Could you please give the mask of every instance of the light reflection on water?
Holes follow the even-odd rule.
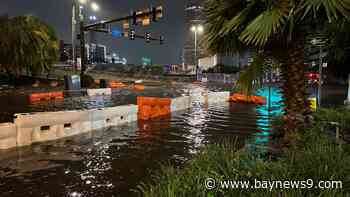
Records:
[[[271,140],[272,131],[271,124],[272,119],[283,114],[283,110],[282,95],[279,88],[274,87],[264,87],[256,91],[256,95],[265,97],[267,101],[265,105],[256,106],[256,110],[258,114],[256,122],[258,131],[254,136],[253,139],[248,142],[248,145],[250,152],[258,157],[263,157],[268,151],[267,147],[268,147]]]
[[[268,136],[270,123],[265,114],[261,113],[263,108],[259,110],[255,106],[229,103],[220,104],[213,106],[203,104],[203,99],[197,96],[192,109],[176,113],[170,117],[164,117],[158,120],[133,123],[120,127],[110,128],[80,136],[55,142],[40,144],[16,151],[0,155],[7,158],[0,161],[0,188],[2,196],[89,196],[134,196],[130,189],[135,189],[139,183],[150,179],[153,171],[159,171],[160,164],[169,163],[176,166],[180,166],[193,157],[205,144],[218,143],[237,138],[242,147],[253,136],[256,144],[268,144]],[[190,85],[193,94],[200,94],[207,88]],[[103,100],[95,102],[106,102]]]

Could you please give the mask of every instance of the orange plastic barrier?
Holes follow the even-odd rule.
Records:
[[[109,83],[109,87],[112,88],[122,88],[127,87],[127,85],[121,82],[116,81],[112,81]]]
[[[141,91],[145,90],[145,86],[143,85],[138,85],[134,84],[133,87],[133,89],[137,91]]]
[[[235,94],[230,97],[230,102],[243,103],[248,103],[262,105],[266,104],[266,98],[259,96],[249,96],[241,94]]]
[[[36,102],[45,100],[49,100],[64,99],[64,95],[63,92],[51,92],[49,93],[34,93],[29,96],[30,103],[31,102]]]
[[[163,98],[143,97],[137,97],[138,113],[138,118],[142,120],[147,120],[157,118],[162,116],[166,116],[170,114],[171,114],[171,99],[167,98]]]

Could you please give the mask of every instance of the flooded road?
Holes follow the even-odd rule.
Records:
[[[237,139],[241,147],[247,144],[251,147],[269,145],[271,138],[270,120],[269,115],[272,110],[267,110],[267,106],[258,107],[251,105],[223,103],[218,105],[210,106],[194,101],[192,109],[176,113],[162,119],[145,122],[140,121],[120,127],[110,128],[71,138],[53,142],[35,145],[22,149],[4,152],[0,153],[0,196],[138,196],[135,191],[140,183],[149,181],[155,173],[159,171],[161,164],[168,164],[180,166],[193,157],[204,145]],[[101,100],[102,105],[108,105],[114,102]],[[177,92],[171,92],[174,96],[183,94],[182,90]],[[164,95],[166,91],[154,91]],[[265,88],[260,94],[267,93]],[[278,102],[273,101],[271,107]],[[146,95],[151,94],[145,91]]]

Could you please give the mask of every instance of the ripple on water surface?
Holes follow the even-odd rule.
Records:
[[[30,147],[1,154],[0,166],[0,183],[2,196],[131,196],[135,194],[129,190],[134,189],[141,182],[149,180],[153,171],[158,171],[161,164],[181,165],[192,157],[206,144],[220,142],[237,138],[242,147],[246,140],[254,139],[258,141],[259,133],[268,131],[269,126],[268,117],[263,114],[259,114],[253,105],[230,104],[226,103],[214,106],[208,106],[198,103],[191,109],[176,113],[171,116],[148,122],[141,121],[118,127],[114,127],[59,141],[34,145]]]

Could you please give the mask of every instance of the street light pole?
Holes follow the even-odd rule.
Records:
[[[76,69],[76,48],[75,44],[76,34],[76,22],[77,24],[76,17],[76,11],[77,5],[76,0],[73,0],[72,5],[72,17],[71,22],[72,28],[71,26],[72,30],[71,41],[72,43],[72,65],[73,69]]]
[[[84,21],[82,21],[84,20],[80,21],[80,45],[81,61],[81,75],[82,77],[85,73],[86,69],[86,60],[85,56],[86,58],[85,51],[85,36]]]
[[[202,25],[195,25],[191,27],[191,31],[194,32],[195,42],[195,47],[194,51],[196,71],[196,80],[199,80],[199,72],[198,55],[198,45],[197,40],[198,42],[198,33],[202,33],[204,30]]]
[[[198,68],[199,70],[198,66],[199,67],[198,63],[197,54],[197,30],[194,31],[195,37],[195,47],[194,51],[195,55],[195,59],[196,73],[196,80],[198,80],[198,73],[199,75]]]

